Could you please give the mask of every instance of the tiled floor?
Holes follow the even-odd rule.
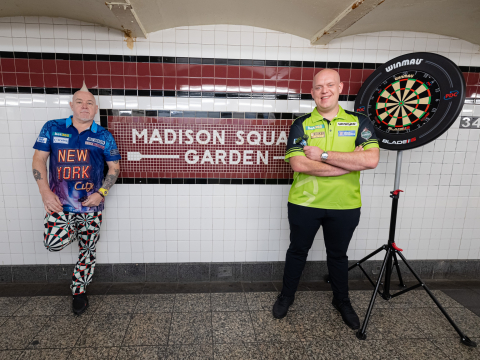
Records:
[[[416,290],[389,301],[378,298],[368,329],[366,342],[357,340],[355,333],[344,325],[339,315],[330,304],[332,296],[327,283],[303,283],[288,316],[281,320],[274,319],[270,313],[281,283],[259,283],[131,284],[93,284],[88,288],[90,307],[80,318],[71,314],[71,299],[66,284],[0,284],[0,359],[267,359],[480,359],[480,348],[469,348],[460,344],[459,337],[424,291]],[[440,301],[465,334],[480,344],[480,282],[435,282],[429,284]],[[369,286],[363,282],[351,282],[351,300],[362,320],[372,293]]]

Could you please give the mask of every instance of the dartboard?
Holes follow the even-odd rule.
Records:
[[[443,134],[453,123],[459,115],[465,100],[465,82],[461,70],[451,61],[443,56],[431,53],[411,53],[393,59],[376,69],[363,84],[355,103],[355,110],[368,116],[372,122],[381,148],[393,150],[404,150],[422,146]]]

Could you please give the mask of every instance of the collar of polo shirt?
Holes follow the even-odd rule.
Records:
[[[337,119],[345,120],[349,119],[346,117],[348,116],[345,112],[343,108],[339,105],[339,110],[337,114],[332,120]],[[312,113],[313,121],[316,122],[323,120],[324,120],[324,118],[318,111],[316,107],[315,107]]]
[[[97,133],[97,128],[98,128],[96,123],[94,122],[96,121],[92,121],[92,125],[91,125],[90,129],[93,133]],[[72,115],[66,119],[66,126],[67,128],[71,126],[72,124],[72,117],[73,117]]]

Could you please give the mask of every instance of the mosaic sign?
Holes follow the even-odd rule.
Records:
[[[108,116],[108,130],[113,134],[122,157],[122,178],[227,178],[260,179],[288,179],[292,177],[292,171],[288,163],[284,161],[285,152],[291,120],[265,119],[233,119],[138,117]]]

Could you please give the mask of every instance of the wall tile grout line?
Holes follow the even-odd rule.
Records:
[[[84,82],[95,92],[101,112],[95,119],[115,133],[111,117],[118,116],[130,124],[139,119],[161,117],[164,122],[206,125],[238,120],[256,126],[272,123],[287,127],[296,115],[310,112],[314,106],[309,94],[312,77],[319,68],[337,68],[345,85],[340,104],[345,110],[355,110],[354,101],[364,81],[378,66],[398,56],[414,52],[439,53],[459,65],[466,82],[467,99],[460,116],[449,130],[429,145],[404,153],[402,178],[405,194],[401,201],[398,219],[398,241],[425,280],[479,278],[479,263],[462,263],[461,259],[479,260],[478,234],[480,207],[479,129],[464,125],[480,120],[478,44],[436,34],[405,31],[378,32],[339,38],[324,46],[311,46],[306,39],[257,27],[220,25],[176,28],[158,31],[128,48],[121,33],[114,30],[65,19],[42,17],[9,17],[0,19],[1,38],[0,45],[0,125],[8,132],[0,134],[1,172],[0,197],[0,236],[6,245],[0,253],[0,281],[14,289],[27,281],[34,282],[24,293],[44,293],[48,288],[38,282],[56,283],[57,287],[69,279],[67,268],[76,261],[75,250],[70,248],[58,253],[48,253],[40,245],[42,206],[36,185],[28,168],[36,137],[47,120],[70,116],[69,102],[72,93]],[[188,167],[180,155],[178,163],[172,164],[171,173],[157,176],[168,162],[151,160],[154,166],[146,168],[147,158],[132,164],[132,170],[113,187],[108,201],[98,254],[95,280],[116,283],[110,292],[121,287],[120,281],[174,282],[169,290],[186,281],[246,281],[240,288],[247,291],[258,288],[247,281],[264,281],[269,290],[279,286],[285,252],[288,247],[288,221],[285,208],[290,180],[255,176],[261,171],[257,164],[240,173],[241,180],[207,161],[200,168],[209,171],[184,174],[177,165]],[[378,168],[361,172],[362,200],[362,219],[354,234],[348,254],[350,259],[360,259],[383,243],[388,234],[386,215],[390,207],[384,198],[393,184],[395,153],[382,150]],[[320,233],[310,252],[303,280],[318,280],[325,272],[326,253]],[[153,155],[168,147],[153,142],[145,154]],[[271,166],[291,174],[287,163]],[[369,274],[375,271],[377,263],[366,264]],[[204,147],[210,151],[220,149],[218,143]],[[351,272],[352,279],[361,279],[361,275]]]

